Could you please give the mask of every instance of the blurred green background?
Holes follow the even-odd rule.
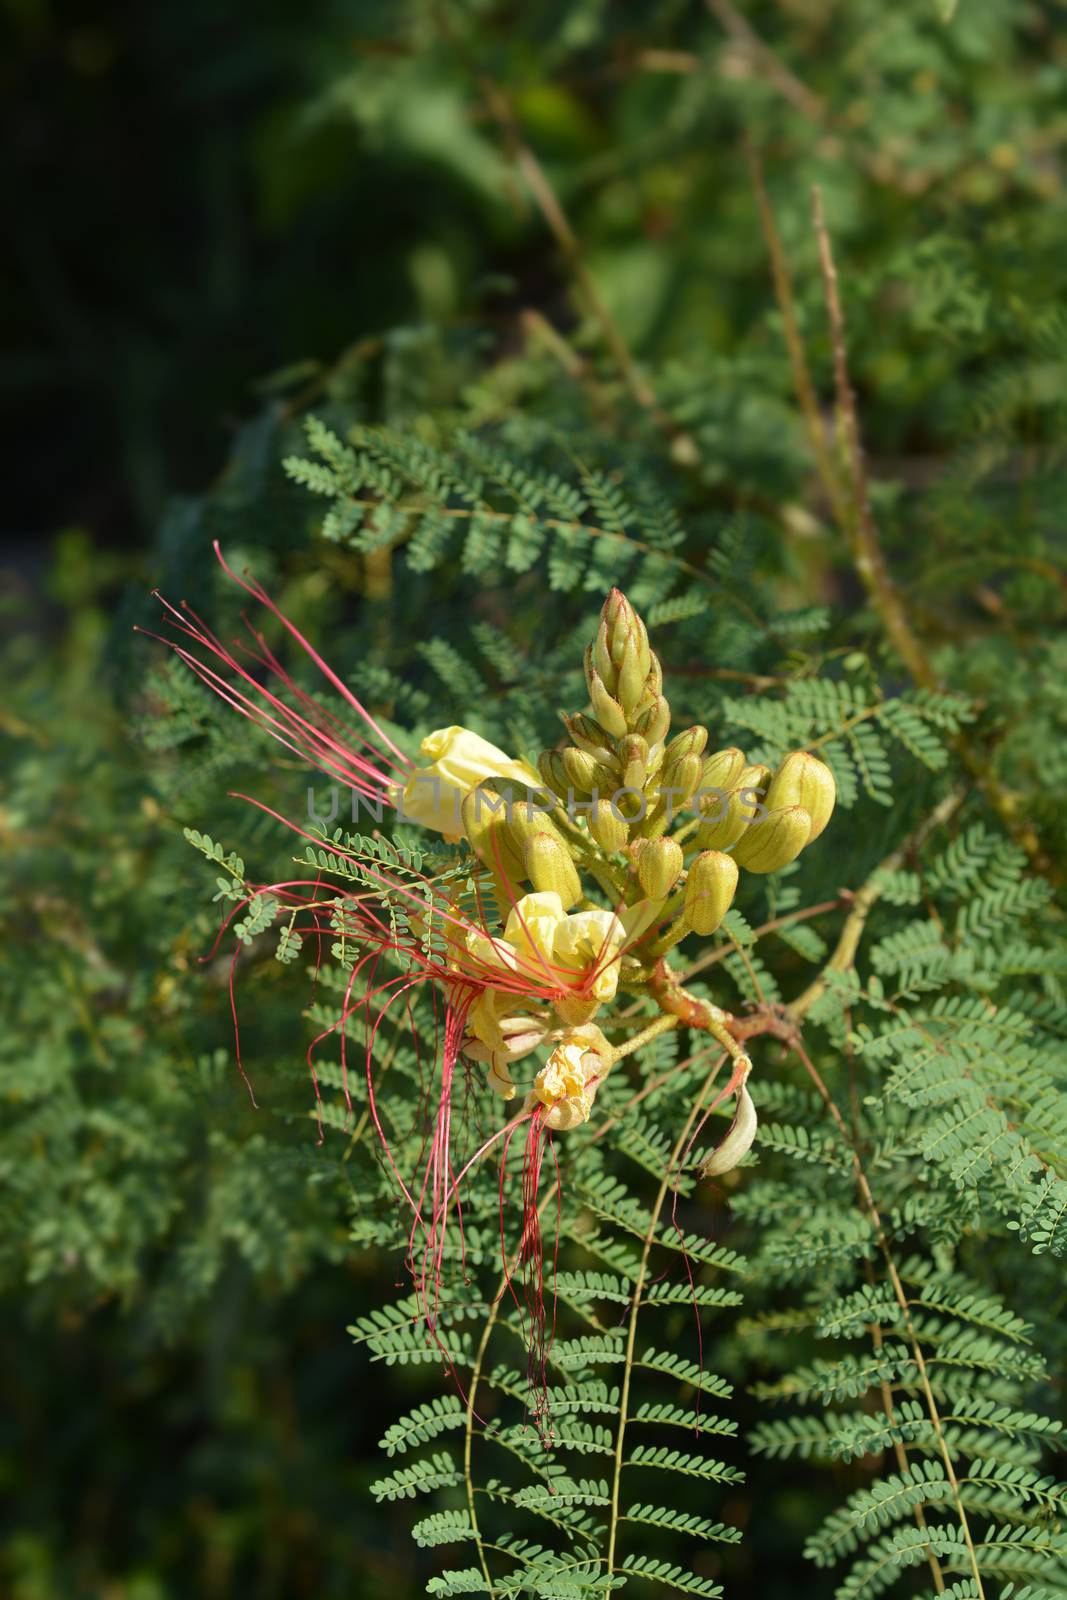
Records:
[[[306,411],[424,430],[503,419],[640,456],[684,435],[675,463],[694,511],[765,518],[761,562],[780,575],[783,604],[859,605],[855,584],[816,511],[746,151],[759,151],[820,383],[830,374],[808,198],[820,183],[845,278],[854,378],[893,566],[936,647],[955,651],[956,686],[992,697],[1003,728],[1023,703],[1048,720],[1042,751],[1002,744],[1005,778],[1039,785],[1035,805],[1062,834],[1062,703],[1034,710],[1035,685],[1064,681],[1058,617],[1012,558],[1062,549],[1067,44],[1061,7],[1000,0],[810,0],[470,5],[326,0],[120,5],[3,0],[0,62],[9,242],[0,264],[0,380],[8,403],[3,566],[3,1040],[0,1593],[24,1600],[416,1596],[426,1580],[399,1509],[368,1506],[375,1445],[397,1404],[344,1334],[400,1269],[346,1248],[352,1194],[342,1148],[315,1147],[301,1060],[261,1061],[256,1114],[231,1067],[227,999],[217,966],[199,964],[213,933],[188,886],[201,880],[179,826],[206,826],[249,751],[232,730],[214,736],[198,697],[161,725],[157,658],[129,630],[153,619],[152,585],[231,618],[214,578],[210,538],[253,560],[344,669],[358,671],[372,639],[419,694],[428,676],[404,644],[431,603],[436,633],[459,634],[472,602],[460,568],[391,603],[372,564],[318,540],[312,510],[280,473]],[[745,1581],[768,1597],[790,1593],[806,1494],[784,1472]],[[543,597],[523,585],[476,604],[535,648]],[[656,396],[644,407],[607,346],[589,285]],[[263,998],[252,1029],[295,1037],[293,993]],[[537,173],[564,209],[575,249],[546,220]],[[597,602],[559,602],[562,629]],[[1031,652],[1009,673],[1004,650]]]

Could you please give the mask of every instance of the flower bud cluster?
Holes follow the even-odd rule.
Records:
[[[775,871],[791,862],[824,831],[835,806],[836,786],[828,766],[804,750],[790,752],[774,772],[764,766],[748,763],[742,750],[730,748],[714,753],[705,763],[701,783],[703,812],[710,817],[698,830],[698,841],[705,850],[730,851],[737,866],[757,874]]]
[[[589,832],[601,849],[610,854],[622,851],[632,840],[658,838],[699,787],[707,731],[694,726],[668,741],[671,715],[663,690],[662,667],[650,647],[644,622],[621,592],[613,589],[603,608],[595,638],[585,654],[585,676],[592,713],[563,717],[571,744],[542,754],[538,766],[545,784],[562,799],[577,798],[587,810]]]
[[[584,659],[589,710],[564,717],[569,743],[542,753],[537,764],[547,795],[530,768],[463,727],[440,730],[423,742],[432,766],[413,773],[404,792],[405,805],[424,809],[420,820],[453,836],[461,830],[492,878],[503,934],[470,930],[455,965],[482,988],[467,1015],[465,1054],[487,1064],[489,1085],[506,1100],[520,1093],[510,1071],[515,1062],[546,1046],[551,1052],[523,1103],[528,1112],[541,1107],[548,1127],[566,1129],[585,1122],[612,1053],[592,1018],[613,996],[625,963],[639,986],[668,949],[691,933],[706,938],[722,926],[744,872],[768,874],[787,865],[824,831],[835,805],[835,783],[828,766],[805,750],[792,751],[772,771],[733,746],[706,754],[707,729],[695,724],[670,738],[671,717],[660,664],[639,614],[619,590],[611,591]],[[755,1118],[745,1092],[739,1095],[739,1121],[719,1161],[750,1143]],[[579,867],[619,893],[611,912],[586,899]],[[689,818],[672,837],[671,823],[688,809]],[[587,834],[576,825],[574,805],[584,816]],[[553,797],[566,801],[568,815],[553,807]]]

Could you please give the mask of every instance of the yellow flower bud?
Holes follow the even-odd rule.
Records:
[[[627,635],[618,671],[618,698],[624,712],[628,717],[633,714],[644,692],[646,684],[646,666],[642,662],[642,653],[637,635],[633,630]],[[647,645],[645,655],[647,665]]]
[[[620,667],[628,640],[634,636],[638,651],[642,674],[648,671],[650,653],[644,624],[632,605],[618,589],[612,589],[602,609],[601,619],[605,627],[608,646],[611,658],[616,667]]]
[[[705,759],[700,787],[730,792],[740,784],[741,776],[747,765],[744,753],[736,747],[729,747],[714,753]]]
[[[589,832],[600,848],[610,854],[621,850],[627,842],[629,831],[627,823],[616,815],[608,799],[600,799],[593,805],[588,817]]]
[[[562,764],[568,781],[575,790],[584,794],[590,793],[598,784],[597,773],[606,770],[599,767],[593,757],[586,752],[573,747],[569,747],[562,752]]]
[[[582,896],[582,885],[573,861],[559,836],[549,832],[536,832],[528,838],[525,847],[525,873],[538,893],[552,891],[558,894],[564,910],[569,910]]]
[[[639,712],[634,721],[634,729],[646,739],[650,747],[661,743],[666,737],[670,724],[670,713],[668,703],[661,694],[657,694],[648,706]]]
[[[739,866],[750,872],[761,874],[777,870],[794,860],[807,842],[811,829],[811,816],[802,806],[791,806],[768,812],[767,816],[745,828],[733,851],[733,857]]]
[[[706,936],[714,932],[720,925],[731,905],[738,882],[738,868],[734,858],[717,851],[706,851],[696,857],[689,870],[685,891],[684,913],[686,921],[696,934]]]
[[[766,767],[758,765],[744,766],[734,788],[724,797],[706,796],[701,803],[701,809],[712,818],[699,829],[698,838],[702,848],[724,850],[736,843],[753,821],[759,802],[759,794],[770,775]],[[707,782],[707,763],[701,787],[727,789],[727,785]]]
[[[811,830],[806,843],[810,844],[823,832],[833,812],[836,799],[836,786],[832,773],[827,765],[805,751],[797,750],[786,756],[775,773],[767,790],[766,803],[770,810],[794,805],[803,807],[811,816]]]
[[[546,750],[539,755],[537,764],[542,779],[546,786],[561,799],[566,800],[568,795],[568,789],[576,787],[569,779],[564,764],[563,753],[557,750]]]
[[[614,741],[605,729],[593,719],[584,715],[568,716],[564,715],[563,719],[573,742],[578,748],[593,756],[596,761],[613,771],[619,770],[619,765],[616,759],[613,748]]]
[[[676,761],[685,757],[702,755],[708,739],[707,729],[700,725],[694,725],[678,734],[667,746],[664,753],[665,763],[668,767]]]
[[[615,665],[611,657],[608,629],[606,620],[602,616],[592,648],[593,664],[609,692],[614,693],[617,686],[617,675]]]
[[[586,655],[586,679],[594,716],[607,732],[617,738],[627,734],[627,719],[622,706],[610,693],[592,661],[592,650],[588,649]]]
[[[618,741],[617,752],[623,771],[623,786],[639,790],[643,788],[648,774],[649,747],[646,740],[640,734],[630,734]]]
[[[505,804],[494,794],[480,787],[468,794],[462,803],[461,812],[464,831],[476,854],[495,873],[517,885],[527,876],[522,852],[515,842],[507,823]]]
[[[696,791],[700,783],[702,770],[702,765],[699,755],[689,754],[675,760],[668,765],[665,763],[659,785],[661,789],[670,789],[677,791],[673,797],[675,810],[686,803]]]
[[[660,838],[643,842],[637,858],[637,875],[645,895],[651,899],[663,899],[668,895],[680,876],[684,858],[681,846],[672,838]]]

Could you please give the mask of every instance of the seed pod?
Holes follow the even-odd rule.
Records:
[[[610,734],[594,719],[584,715],[564,716],[563,720],[574,744],[582,750],[593,756],[595,760],[615,771],[619,771],[619,765],[613,751],[614,742]]]
[[[803,807],[811,816],[811,830],[806,843],[810,844],[823,832],[832,814],[836,798],[835,780],[828,766],[805,751],[797,750],[786,756],[775,773],[767,789],[766,804],[771,810],[794,805]]]
[[[628,725],[622,706],[610,693],[593,663],[591,647],[586,651],[586,679],[594,716],[608,733],[617,738],[626,734]]]
[[[615,815],[609,800],[601,799],[594,802],[588,817],[589,832],[601,849],[610,854],[622,850],[629,836],[629,828],[627,823]]]
[[[643,789],[648,773],[648,762],[649,750],[647,742],[640,734],[630,734],[618,741],[617,748],[618,757],[623,769],[623,786],[639,790]]]
[[[738,883],[738,868],[733,858],[718,851],[706,851],[697,856],[690,868],[686,882],[684,913],[686,921],[696,934],[706,936],[714,932],[720,925],[731,905]]]
[[[545,750],[539,755],[537,763],[540,775],[549,790],[565,801],[568,799],[568,792],[576,787],[568,777],[564,762],[563,753],[557,750]]]
[[[777,870],[794,860],[803,848],[811,832],[811,816],[805,809],[799,806],[790,806],[769,812],[765,818],[747,827],[734,847],[733,857],[739,866],[750,872],[761,874]]]
[[[668,895],[680,876],[684,858],[681,846],[672,838],[660,838],[644,842],[637,859],[637,875],[645,895],[651,899],[663,899]]]
[[[752,1145],[757,1129],[757,1113],[746,1086],[743,1082],[737,1093],[735,1114],[729,1128],[717,1146],[701,1164],[698,1170],[701,1177],[719,1176],[734,1169],[748,1152]]]
[[[568,911],[582,896],[582,885],[573,861],[558,836],[544,832],[537,832],[527,840],[524,853],[526,873],[537,892],[555,891],[559,895],[564,911]]]

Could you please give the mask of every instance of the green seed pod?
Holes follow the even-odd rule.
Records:
[[[595,802],[588,815],[589,832],[601,849],[610,854],[622,850],[626,845],[629,835],[628,823],[615,815],[609,800],[605,798]]]
[[[569,779],[565,768],[563,753],[557,750],[542,751],[538,758],[537,763],[540,774],[547,788],[563,800],[567,800],[568,790],[576,787]]]
[[[684,858],[681,846],[673,839],[664,837],[644,842],[637,858],[637,875],[645,895],[651,899],[663,899],[669,894],[681,874]]]
[[[684,911],[685,919],[694,932],[702,936],[710,935],[719,927],[733,900],[738,880],[738,867],[733,857],[714,850],[699,854],[690,867],[686,881]]]
[[[768,812],[765,818],[747,827],[734,847],[733,857],[739,866],[750,872],[761,874],[777,870],[794,860],[803,848],[811,832],[811,816],[802,806],[791,806]]]
[[[806,843],[810,844],[823,832],[833,812],[836,799],[836,784],[829,767],[806,751],[797,750],[786,756],[775,773],[767,789],[766,804],[772,810],[790,806],[802,806],[811,816],[811,830]]]
[[[715,1148],[700,1165],[698,1170],[701,1177],[719,1176],[734,1169],[749,1151],[753,1143],[757,1129],[757,1114],[746,1084],[742,1083],[737,1092],[735,1115],[726,1133]]]
[[[562,841],[554,833],[536,832],[527,839],[524,853],[526,874],[537,892],[556,891],[566,912],[582,897],[583,890],[574,862]]]
[[[626,734],[628,726],[627,719],[619,702],[610,694],[592,661],[592,648],[586,651],[586,679],[595,718],[609,734],[617,738]]]

